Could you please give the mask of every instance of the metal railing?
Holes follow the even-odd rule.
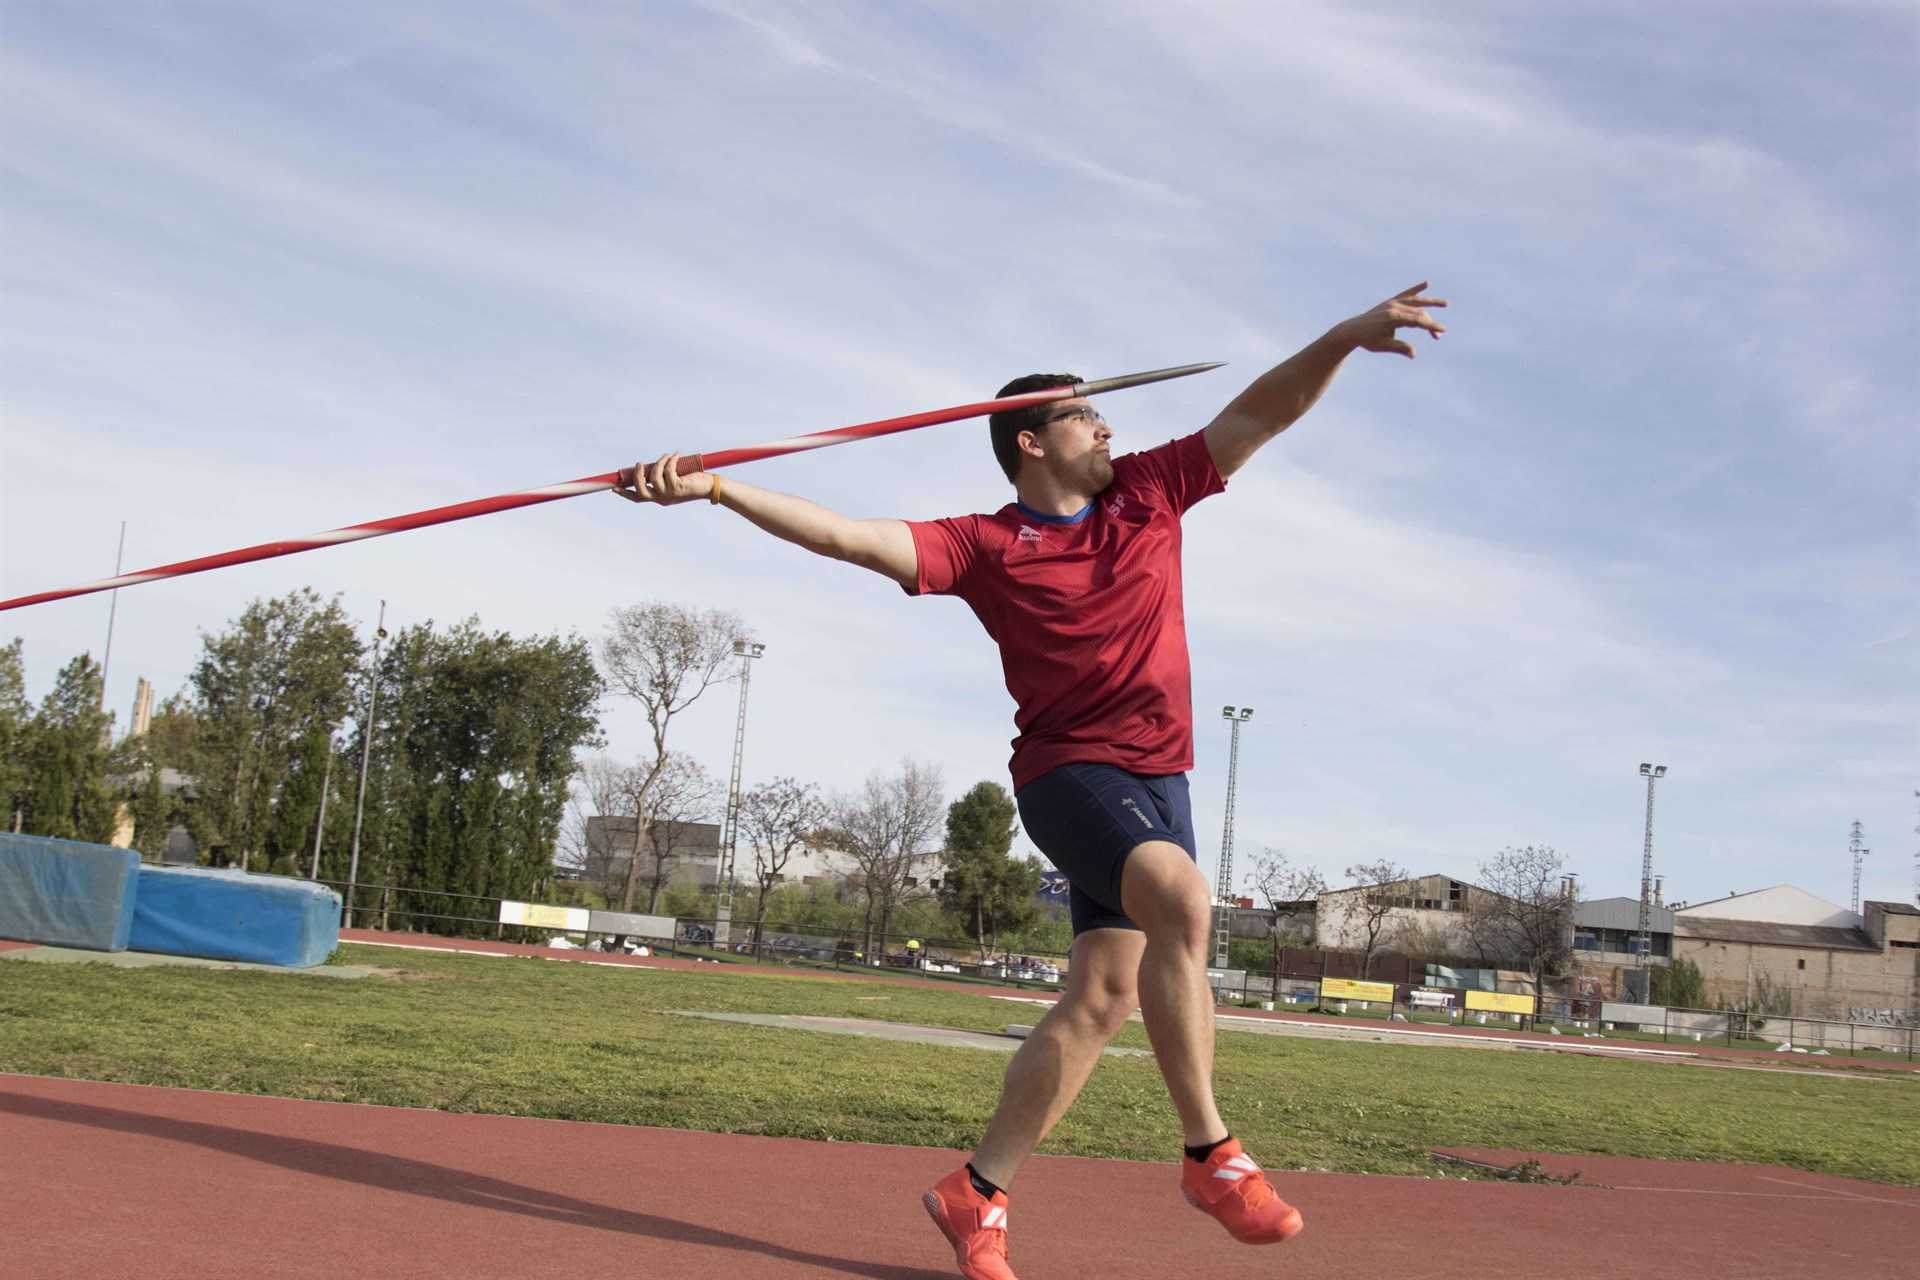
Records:
[[[1212,984],[1219,1004],[1415,1024],[1507,1029],[1574,1038],[1694,1043],[1823,1056],[1885,1055],[1911,1061],[1920,1060],[1920,1025],[1854,1022],[1785,1014],[1659,1007],[1660,1022],[1605,1021],[1602,1000],[1543,998],[1532,1015],[1463,1008],[1465,992],[1420,984],[1380,982],[1393,989],[1391,999],[1375,1000],[1323,996],[1318,973],[1232,971],[1216,976]]]
[[[354,906],[359,927],[368,928],[376,917],[386,929],[393,921],[416,922],[397,926],[402,930],[516,942],[537,942],[559,936],[580,938],[582,949],[606,951],[649,945],[649,951],[670,956],[735,962],[762,962],[846,972],[892,971],[958,982],[1058,990],[1065,984],[1067,955],[1038,949],[980,958],[975,943],[897,933],[875,936],[876,948],[869,954],[862,929],[821,933],[817,926],[777,921],[730,921],[730,942],[724,947],[715,946],[716,916],[675,916],[672,937],[598,933],[562,926],[502,924],[497,917],[501,897],[360,882]],[[495,912],[488,917],[400,906],[412,897],[491,905]],[[345,894],[346,881],[319,880]]]
[[[365,883],[357,885],[356,906],[363,928],[371,917],[428,923],[426,932],[499,940],[540,942],[556,935],[580,936],[582,948],[603,951],[664,943],[664,955],[738,963],[769,963],[839,972],[891,972],[955,982],[1058,991],[1069,972],[1066,954],[1041,950],[981,957],[974,941],[915,937],[900,933],[874,936],[879,946],[869,954],[864,930],[822,931],[814,924],[730,921],[733,938],[725,948],[714,946],[715,916],[674,916],[672,937],[655,938],[587,933],[561,926],[507,925],[497,920],[500,897]],[[1464,1008],[1464,991],[1402,981],[1380,982],[1394,993],[1388,1000],[1323,997],[1324,962],[1305,972],[1214,971],[1209,979],[1219,1004],[1415,1024],[1518,1030],[1575,1037],[1697,1043],[1822,1055],[1886,1054],[1913,1061],[1920,1057],[1920,1027],[1725,1010],[1662,1008],[1660,1023],[1602,1021],[1602,1001],[1545,998],[1534,1015]],[[477,916],[396,906],[411,899],[491,904],[493,915]],[[321,880],[344,892],[347,882]]]

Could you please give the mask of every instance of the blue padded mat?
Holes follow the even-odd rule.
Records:
[[[127,948],[140,858],[131,850],[54,838],[0,833],[0,938],[104,951],[118,951]]]
[[[333,891],[309,881],[228,870],[141,867],[127,946],[132,950],[298,967],[321,963],[337,945],[341,898]]]

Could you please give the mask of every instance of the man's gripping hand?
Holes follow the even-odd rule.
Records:
[[[1446,329],[1426,313],[1426,308],[1447,306],[1444,300],[1425,297],[1422,293],[1428,286],[1425,281],[1398,294],[1362,314],[1335,326],[1335,334],[1354,348],[1376,352],[1401,354],[1412,359],[1416,352],[1411,345],[1397,337],[1397,330],[1403,328],[1425,328],[1436,340]]]
[[[632,483],[617,483],[612,492],[632,502],[667,506],[711,496],[714,486],[714,477],[702,470],[683,475],[678,472],[680,454],[670,451],[651,464],[637,462],[631,473]]]

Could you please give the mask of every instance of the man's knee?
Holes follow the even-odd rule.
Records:
[[[1109,1039],[1118,1031],[1138,1007],[1137,976],[1146,937],[1136,929],[1105,927],[1081,935],[1074,944],[1067,990],[1060,1001],[1064,1009],[1084,1031]]]
[[[1138,1005],[1136,983],[1129,977],[1125,979],[1116,976],[1099,981],[1077,994],[1078,1012],[1086,1024],[1099,1035],[1109,1039],[1124,1026]]]
[[[1153,941],[1164,941],[1204,954],[1211,929],[1212,907],[1205,882],[1191,857],[1181,847],[1161,841],[1141,845],[1131,853],[1122,876],[1123,907],[1127,914]]]

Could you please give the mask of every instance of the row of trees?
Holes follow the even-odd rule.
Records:
[[[70,661],[37,709],[25,699],[20,641],[0,649],[0,802],[18,830],[103,841],[129,816],[136,847],[155,856],[174,827],[184,827],[208,862],[267,870],[346,879],[361,752],[372,746],[359,881],[376,887],[358,904],[415,918],[470,914],[446,894],[525,898],[546,880],[565,825],[564,851],[623,910],[658,910],[693,825],[725,811],[724,789],[698,762],[668,747],[670,723],[715,686],[735,680],[747,629],[735,614],[655,602],[615,610],[597,656],[580,637],[516,637],[465,623],[408,627],[381,648],[366,643],[339,603],[306,590],[251,604],[223,630],[207,635],[186,687],[163,703],[147,733],[111,744],[112,716],[101,709],[101,669],[85,654]],[[1039,862],[1010,856],[1017,825],[1013,800],[1000,785],[984,781],[948,805],[938,770],[910,760],[848,795],[823,796],[816,785],[785,776],[758,784],[740,797],[739,846],[750,863],[754,925],[764,923],[788,864],[803,848],[839,849],[852,863],[844,887],[858,901],[867,946],[921,906],[929,854],[944,854],[936,905],[950,928],[971,936],[983,955],[1036,922]],[[1570,897],[1559,888],[1563,862],[1550,847],[1508,848],[1485,863],[1454,934],[1429,937],[1394,911],[1412,906],[1407,869],[1387,860],[1349,866],[1367,963],[1388,945],[1410,955],[1551,973],[1564,965]],[[576,756],[602,742],[598,709],[606,691],[638,702],[650,727],[651,751],[633,765]],[[1327,887],[1319,874],[1271,851],[1255,865],[1254,885],[1271,909],[1317,898]],[[590,816],[632,815],[624,849],[586,838]],[[378,681],[377,715],[367,722],[368,693]],[[1276,928],[1272,959],[1292,937]]]
[[[108,748],[112,717],[100,709],[102,678],[100,667],[86,654],[75,658],[61,670],[52,688],[36,709],[25,696],[22,641],[16,639],[0,649],[0,819],[9,829],[70,839],[104,841],[113,835],[116,816],[115,763]]]
[[[895,774],[873,774],[856,794],[823,798],[816,785],[785,776],[758,785],[740,796],[737,839],[751,860],[755,926],[763,923],[774,888],[800,849],[829,847],[847,855],[854,867],[846,878],[863,904],[861,931],[867,945],[889,933],[921,879],[929,854],[939,848],[943,814],[947,828],[941,894],[950,910],[971,920],[970,930],[983,950],[1002,927],[1018,927],[1030,919],[1020,901],[1031,900],[1040,880],[1037,862],[1015,863],[1008,857],[1015,830],[1013,799],[995,784],[982,784],[947,810],[938,769],[908,759]],[[610,688],[640,705],[649,726],[652,752],[631,765],[596,759],[584,769],[567,854],[621,911],[633,911],[643,888],[648,912],[656,912],[695,824],[723,811],[726,798],[716,780],[696,762],[668,746],[672,722],[715,686],[739,678],[731,663],[750,661],[745,625],[731,612],[654,603],[615,610],[599,655]],[[616,849],[606,815],[630,815],[632,825],[620,824],[627,847]],[[589,819],[601,816],[600,840],[593,839]]]
[[[111,745],[112,716],[101,709],[101,672],[86,654],[69,662],[36,712],[26,707],[20,641],[0,650],[0,798],[22,831],[104,842],[129,818],[134,846],[157,856],[174,828],[183,826],[207,863],[312,875],[338,880],[347,876],[360,753],[370,734],[372,763],[360,872],[362,882],[511,897],[523,895],[548,876],[579,748],[600,743],[597,709],[603,686],[588,645],[579,638],[514,636],[483,630],[474,619],[444,628],[427,623],[401,631],[375,661],[341,604],[304,591],[253,603],[223,629],[207,635],[185,687],[161,704],[147,732]],[[368,692],[379,680],[378,716],[367,723]]]
[[[1571,915],[1576,899],[1565,887],[1566,869],[1563,857],[1550,846],[1508,847],[1478,865],[1478,875],[1459,913],[1450,913],[1451,929],[1441,929],[1414,914],[1413,877],[1406,867],[1388,858],[1350,865],[1344,873],[1357,892],[1350,898],[1350,925],[1361,941],[1363,972],[1370,973],[1374,958],[1387,949],[1430,962],[1525,970],[1538,982],[1546,975],[1565,972],[1570,955]],[[1304,910],[1292,915],[1289,910],[1317,899],[1330,888],[1316,869],[1295,863],[1282,851],[1270,849],[1257,859],[1249,880],[1276,919],[1271,941],[1271,967],[1277,969],[1282,947],[1311,945],[1312,937],[1290,921],[1311,919]]]
[[[1037,859],[1010,856],[1018,828],[1014,801],[1003,786],[984,781],[948,805],[939,771],[928,764],[907,760],[892,774],[875,773],[857,792],[826,797],[815,784],[780,776],[743,792],[738,810],[738,869],[756,934],[781,896],[776,890],[801,852],[830,850],[844,857],[833,893],[836,900],[859,903],[858,931],[867,948],[899,927],[901,913],[932,901],[945,913],[941,934],[972,937],[983,956],[998,949],[1001,934],[1021,931],[1036,923],[1042,909],[1036,897],[1043,872]],[[658,769],[645,762],[626,767],[601,757],[586,764],[568,835],[565,857],[610,904],[619,902],[626,885],[639,883],[648,913],[675,903],[671,889],[693,846],[694,825],[723,815],[726,792],[696,761],[672,753]],[[633,831],[644,855],[635,860],[627,829],[628,813],[639,815]],[[914,912],[916,930],[929,923],[924,913]],[[777,925],[802,923],[774,916]],[[936,856],[943,870],[930,874]]]
[[[363,750],[369,762],[358,877],[368,888],[356,906],[414,920],[475,913],[452,896],[527,897],[548,877],[556,847],[601,883],[610,905],[658,909],[692,825],[724,811],[724,788],[698,762],[668,748],[669,725],[712,688],[738,678],[731,663],[746,641],[737,615],[656,602],[615,610],[597,655],[578,636],[518,638],[466,621],[447,628],[424,623],[373,643],[335,601],[305,590],[253,603],[222,629],[205,635],[187,685],[161,704],[147,732],[112,743],[113,716],[101,708],[102,672],[87,654],[72,659],[38,708],[26,701],[21,641],[0,649],[0,802],[16,830],[103,842],[130,819],[134,846],[152,858],[181,827],[208,864],[346,879]],[[1014,804],[1003,788],[985,782],[948,807],[938,770],[909,760],[894,774],[875,774],[855,794],[825,797],[816,785],[785,777],[757,784],[741,798],[739,837],[743,861],[750,859],[756,925],[766,917],[789,862],[806,847],[840,849],[852,863],[842,890],[857,900],[868,945],[909,916],[921,927],[931,906],[945,910],[984,949],[1034,921],[1038,863],[1012,859]],[[602,744],[598,708],[609,691],[640,704],[653,749],[631,766],[578,753]],[[586,840],[587,816],[632,815],[621,848]],[[945,847],[949,868],[936,903],[921,889],[930,853]]]

